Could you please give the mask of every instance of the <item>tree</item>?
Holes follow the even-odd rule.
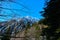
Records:
[[[47,40],[57,40],[59,38],[60,32],[56,32],[59,27],[60,29],[59,25],[60,27],[60,0],[49,0],[51,1],[47,2],[47,6],[44,8],[44,12],[42,12],[42,14],[45,18],[47,20],[46,23],[49,27],[47,29],[43,30],[43,33],[47,36]]]

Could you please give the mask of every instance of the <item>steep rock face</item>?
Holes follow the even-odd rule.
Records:
[[[10,27],[11,29],[10,28],[11,31],[10,32],[12,33],[20,31],[24,29],[24,27],[25,29],[27,24],[29,21],[30,26],[31,25],[36,22],[37,22],[37,19],[34,19],[30,17],[22,17],[24,18],[16,19],[18,20],[13,19],[9,21],[1,22],[0,23],[0,31],[1,33],[5,33],[8,28]]]
[[[26,30],[26,29],[23,31],[18,33],[18,35],[17,33],[15,37],[20,37],[18,38],[11,38],[11,40],[15,40],[13,39],[18,40],[40,40],[41,29],[40,28],[41,25],[35,24],[35,25],[31,27]],[[38,28],[37,29],[37,27],[38,27]]]

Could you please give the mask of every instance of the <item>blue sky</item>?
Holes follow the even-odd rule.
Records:
[[[44,0],[14,0],[15,2],[17,2],[17,3],[13,3],[13,2],[4,2],[2,3],[3,4],[2,6],[3,6],[4,8],[9,8],[9,9],[21,9],[21,10],[13,10],[11,11],[11,10],[2,9],[3,11],[1,12],[1,14],[11,15],[11,16],[7,16],[7,17],[0,17],[0,20],[2,19],[2,20],[5,20],[5,19],[11,19],[12,17],[11,17],[12,15],[15,15],[14,17],[19,18],[19,17],[30,16],[34,18],[41,19],[41,18],[44,18],[40,14],[39,12],[43,10],[43,7],[44,7]],[[19,3],[18,5],[17,3]],[[4,19],[3,19],[4,18]]]

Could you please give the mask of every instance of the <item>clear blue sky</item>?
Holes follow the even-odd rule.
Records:
[[[16,2],[21,4],[23,5],[21,5],[14,3],[10,3],[4,2],[3,4],[4,8],[17,9],[23,9],[21,10],[17,11],[19,10],[15,11],[17,10],[12,10],[13,12],[10,11],[10,10],[2,9],[4,10],[1,14],[13,15],[14,14],[17,16],[15,17],[19,17],[30,16],[34,18],[40,19],[43,18],[40,14],[39,12],[43,10],[44,4],[44,0],[13,0]],[[5,17],[5,18],[5,19],[8,19],[12,17]],[[4,18],[4,17],[2,17],[0,17],[0,21],[2,18]]]

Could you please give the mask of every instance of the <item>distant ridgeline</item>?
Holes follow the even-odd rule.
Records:
[[[37,19],[33,19],[22,17],[24,18],[21,18],[17,20],[13,19],[9,21],[1,22],[0,23],[0,35],[4,34],[7,30],[8,29],[10,28],[10,32],[11,34],[17,32],[24,30],[27,26],[26,26],[29,22],[30,26],[34,23],[37,22]]]

